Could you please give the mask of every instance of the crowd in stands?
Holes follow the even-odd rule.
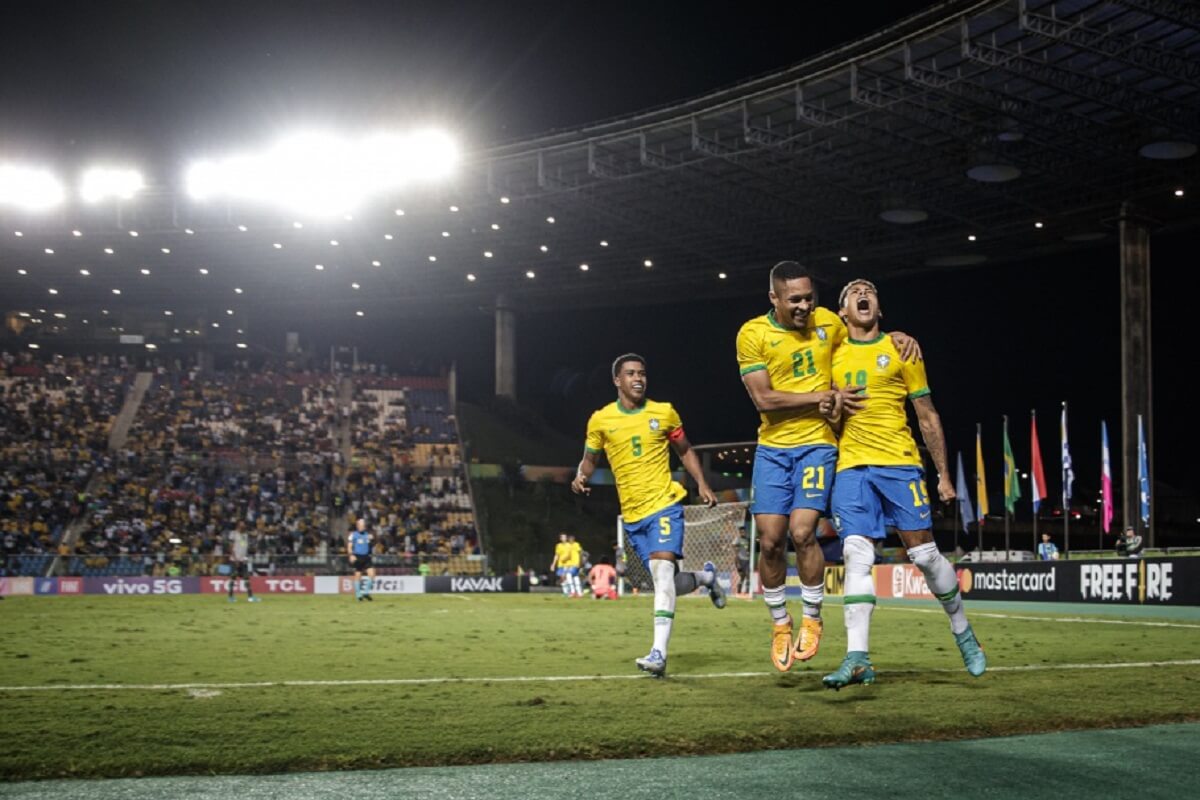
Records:
[[[69,524],[81,514],[90,478],[112,464],[108,449],[110,429],[123,404],[125,391],[133,372],[122,359],[49,356],[41,361],[31,352],[16,354],[0,351],[0,548],[4,557],[0,568],[10,572],[39,571],[46,557],[57,553]]]
[[[153,452],[174,454],[205,453],[239,454],[246,457],[262,455],[298,459],[310,463],[333,462],[337,451],[334,442],[340,419],[337,397],[338,379],[334,376],[311,373],[250,372],[204,373],[193,370],[176,373],[160,371],[142,403],[125,447],[130,451],[143,454]]]
[[[153,377],[122,446],[110,452],[109,436],[136,373],[133,363],[105,357],[36,359],[0,354],[0,542],[4,557],[0,574],[44,574],[47,559],[62,554],[67,570],[74,574],[208,574],[225,559],[228,533],[240,520],[248,523],[255,561],[285,564],[338,556],[345,548],[340,533],[363,515],[376,535],[376,554],[409,569],[421,561],[479,554],[479,543],[453,416],[443,382],[437,378],[397,378],[370,364],[347,377],[244,362],[227,371],[202,370],[191,364],[149,364]],[[354,392],[351,405],[341,401],[343,387]],[[62,540],[68,528],[78,533],[69,543]]]

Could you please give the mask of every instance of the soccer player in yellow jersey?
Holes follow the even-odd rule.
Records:
[[[765,601],[773,618],[771,661],[777,670],[788,671],[795,659],[809,660],[817,653],[823,628],[821,616],[824,582],[824,558],[814,535],[820,516],[827,512],[837,459],[837,441],[828,418],[844,409],[851,414],[859,405],[855,392],[834,390],[830,363],[836,349],[846,338],[846,326],[836,314],[818,306],[812,274],[796,261],[782,261],[773,267],[770,276],[771,311],[744,324],[737,335],[737,356],[742,380],[761,417],[753,474],[753,511],[761,545],[759,567]],[[800,630],[793,643],[793,623],[786,606],[786,555],[789,530],[796,550],[804,613]],[[920,356],[916,342],[902,333],[893,333],[907,357]]]
[[[631,352],[615,359],[612,369],[613,381],[617,389],[617,400],[591,414],[587,427],[585,450],[571,488],[577,494],[590,494],[589,482],[602,451],[606,455],[617,486],[624,533],[654,579],[654,636],[650,654],[635,661],[638,668],[660,678],[664,676],[677,594],[694,592],[698,586],[706,587],[716,608],[724,608],[726,596],[709,561],[700,572],[678,572],[678,560],[683,557],[684,513],[680,502],[688,492],[671,477],[669,450],[673,447],[686,470],[696,482],[700,500],[711,507],[718,501],[707,483],[699,461],[684,432],[680,417],[671,404],[646,398],[647,373],[645,359]]]
[[[913,403],[921,434],[938,474],[937,488],[940,501],[949,502],[957,496],[948,469],[944,435],[940,418],[933,404],[923,362],[904,362],[892,341],[880,332],[881,311],[875,285],[860,278],[844,287],[838,300],[850,334],[847,344],[834,352],[832,368],[837,387],[861,392],[861,407],[843,422],[832,501],[835,526],[842,537],[845,566],[844,613],[848,640],[847,655],[839,669],[823,678],[825,687],[837,689],[853,683],[871,684],[876,676],[868,655],[869,624],[876,600],[871,570],[875,553],[872,540],[884,539],[888,525],[895,527],[912,563],[921,570],[932,593],[941,601],[968,672],[976,677],[986,670],[986,658],[964,613],[955,570],[937,548],[932,536],[931,508],[921,458],[907,420],[905,399]]]
[[[550,570],[555,572],[564,596],[568,597],[574,594],[574,582],[571,578],[568,564],[571,556],[572,548],[569,536],[566,532],[562,532],[555,547],[555,553],[550,566]]]
[[[582,598],[582,584],[580,574],[582,562],[582,545],[579,544],[574,535],[568,535],[565,558],[563,562],[567,575],[567,579],[570,590],[569,594],[576,598]]]

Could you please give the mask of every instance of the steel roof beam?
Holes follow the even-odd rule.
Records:
[[[1026,0],[1020,0],[1019,26],[1023,30],[1110,58],[1119,60],[1129,65],[1173,80],[1186,82],[1195,87],[1200,86],[1200,62],[1161,49],[1146,45],[1115,30],[1102,31],[1089,27],[1082,16],[1079,20],[1067,21],[1056,16],[1055,7],[1051,5],[1051,16],[1028,10]]]
[[[1200,31],[1200,5],[1195,4],[1195,0],[1116,0],[1123,6],[1163,19],[1180,26]]]
[[[1128,114],[1139,114],[1166,126],[1194,130],[1200,128],[1200,113],[1163,97],[1143,92],[1109,80],[1093,77],[1032,58],[1020,50],[1014,51],[995,45],[971,40],[965,18],[962,22],[961,54],[966,59],[1036,80],[1064,91]]]

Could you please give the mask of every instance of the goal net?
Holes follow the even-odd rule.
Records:
[[[747,512],[748,502],[721,503],[711,508],[700,505],[684,506],[684,557],[680,564],[680,571],[700,571],[706,561],[712,561],[716,568],[718,579],[731,594],[736,591],[739,538],[746,536],[741,545],[744,552],[753,548],[754,540],[751,517]],[[618,584],[620,594],[635,589],[641,592],[653,592],[653,581],[649,572],[626,537],[620,516],[616,522],[619,559],[617,570],[622,579]],[[753,565],[755,554],[750,551],[748,563]]]

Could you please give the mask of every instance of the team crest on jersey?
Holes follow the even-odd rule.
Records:
[[[652,418],[649,422],[649,426],[650,430],[654,431],[658,431],[661,427],[658,419]]]
[[[825,341],[827,339],[827,335],[826,330],[822,327],[818,327],[816,330],[816,335],[821,341]]]
[[[877,367],[881,370],[886,369],[890,363],[890,356],[886,354],[881,354],[876,358]]]

